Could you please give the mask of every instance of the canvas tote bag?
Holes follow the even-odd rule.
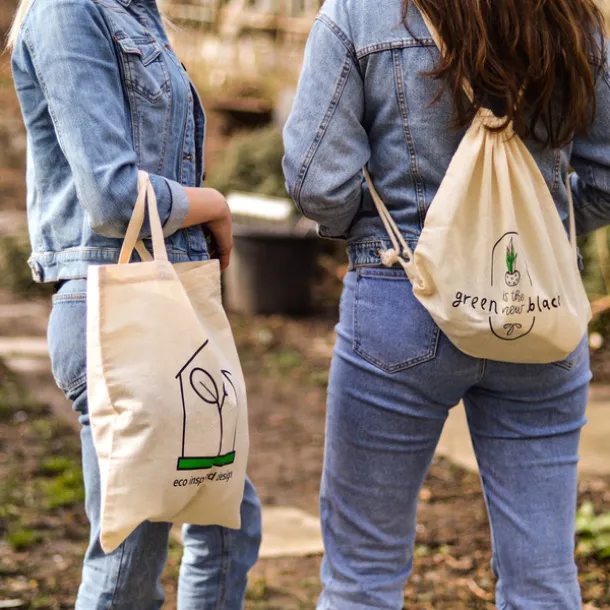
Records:
[[[110,553],[144,520],[239,527],[249,442],[245,385],[232,333],[221,302],[219,261],[191,262],[172,265],[167,256],[154,191],[146,172],[139,172],[139,194],[117,265],[90,266],[87,293],[87,370],[89,410],[95,448],[99,461],[101,480],[101,547]],[[148,205],[154,255],[153,261],[141,242],[136,243]],[[128,264],[135,246],[144,262]]]
[[[364,175],[374,202],[394,247],[381,253],[383,263],[389,266],[400,263],[410,278],[415,296],[426,308],[442,331],[459,350],[474,357],[516,363],[550,363],[564,359],[576,349],[586,332],[591,310],[578,268],[573,202],[568,180],[570,236],[569,240],[548,188],[534,159],[511,125],[504,132],[493,132],[485,127],[501,125],[505,120],[496,118],[490,110],[481,109],[459,145],[428,211],[417,247],[412,252],[376,191],[368,171],[364,167]],[[421,13],[441,52],[443,48],[438,35],[426,15]],[[467,82],[463,88],[472,101],[472,90]]]

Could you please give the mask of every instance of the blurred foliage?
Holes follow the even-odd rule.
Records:
[[[577,554],[585,556],[595,556],[599,559],[610,559],[610,513],[596,514],[594,505],[591,501],[587,501],[582,504],[577,513],[576,524],[576,532],[579,538],[577,548]]]
[[[594,298],[606,294],[603,275],[600,264],[597,244],[595,234],[589,234],[579,238],[578,243],[583,265],[583,281],[588,294]]]
[[[41,535],[38,533],[29,529],[21,528],[17,528],[8,534],[7,540],[12,549],[17,552],[23,551],[38,543],[41,539]]]
[[[67,464],[63,470],[55,474],[55,476],[49,480],[39,480],[39,488],[42,493],[42,504],[45,509],[53,509],[72,506],[85,500],[85,496],[82,470],[80,464],[77,460],[72,460]]]
[[[27,236],[0,236],[0,286],[7,289],[16,294],[25,297],[31,297],[49,295],[51,288],[47,285],[35,283],[32,278],[32,274],[27,262],[31,250]]]
[[[25,130],[22,122],[12,114],[0,115],[0,166],[3,170],[8,168],[20,170],[24,167],[26,153],[26,139]],[[12,80],[0,74],[0,89],[7,89],[9,96],[13,97]]]
[[[582,277],[585,288],[590,299],[594,301],[610,293],[606,285],[602,263],[600,259],[600,242],[605,240],[607,244],[610,243],[608,232],[603,228],[600,232],[589,234],[578,239],[578,243],[582,259],[583,269]],[[610,311],[599,314],[590,324],[590,331],[599,333],[604,337],[610,336]]]
[[[14,373],[0,360],[0,423],[8,421],[18,412],[24,410],[30,412],[38,412],[43,409],[29,394],[25,392],[18,379]]]
[[[0,462],[0,533],[14,552],[21,553],[46,542],[66,537],[66,528],[74,528],[75,521],[71,518],[65,526],[61,520],[67,508],[81,505],[84,498],[84,489],[80,458],[79,441],[72,428],[61,422],[49,408],[32,397],[20,379],[0,359],[0,445],[11,439],[10,451],[6,452]],[[2,577],[0,579],[0,600],[4,597]],[[0,566],[3,557],[0,553]]]
[[[247,135],[236,137],[226,150],[221,160],[216,164],[214,172],[210,174],[207,185],[218,190],[226,195],[236,191],[251,193],[274,197],[288,197],[285,187],[285,181],[282,169],[283,144],[281,131],[276,128],[267,127],[253,131]]]

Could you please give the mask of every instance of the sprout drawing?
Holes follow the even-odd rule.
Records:
[[[218,411],[220,423],[220,439],[218,456],[221,456],[224,436],[224,424],[222,411],[225,405],[225,401],[229,395],[224,380],[222,384],[222,392],[220,392],[217,384],[212,375],[202,368],[197,367],[192,370],[190,376],[190,382],[192,387],[195,392],[202,400],[208,404],[215,405]],[[224,378],[230,385],[234,393],[237,402],[237,396],[235,388],[230,378],[231,372],[222,369],[221,373]]]
[[[509,287],[514,287],[518,285],[520,280],[520,272],[516,270],[516,260],[518,255],[515,251],[512,237],[508,246],[507,245],[506,257],[506,261],[507,271],[505,275],[505,279],[506,283]]]
[[[220,375],[215,377],[202,367],[195,364],[195,360],[209,343],[207,340],[193,355],[176,375],[176,379],[179,381],[182,406],[182,451],[177,463],[177,470],[198,470],[226,466],[234,463],[236,454],[237,422],[235,423],[234,440],[232,450],[224,454],[222,453],[225,434],[225,413],[227,404],[231,404],[234,409],[238,407],[239,399],[236,387],[232,379],[232,373],[227,370],[220,370]],[[198,452],[186,453],[186,444],[187,435],[196,437],[200,432],[192,426],[188,425],[188,411],[193,409],[200,414],[205,410],[199,399],[207,405],[215,405],[219,419],[219,437],[218,452],[214,455],[210,455],[215,451],[203,455]],[[194,398],[188,389],[189,384],[197,398],[194,404],[189,395]],[[191,452],[194,447],[191,442]]]

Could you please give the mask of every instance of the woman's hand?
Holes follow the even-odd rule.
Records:
[[[221,270],[225,270],[229,264],[233,244],[231,215],[227,202],[221,193],[213,189],[185,187],[189,202],[189,212],[182,228],[204,224],[211,231],[215,244],[214,254],[220,259]]]

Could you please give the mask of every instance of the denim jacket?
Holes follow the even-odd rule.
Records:
[[[138,168],[149,172],[157,197],[171,261],[204,260],[208,255],[202,227],[180,230],[189,209],[184,186],[200,186],[203,178],[203,146],[205,119],[202,105],[187,73],[171,49],[154,0],[32,0],[12,56],[13,75],[28,135],[27,176],[27,203],[29,231],[33,252],[29,262],[36,280],[46,282],[86,276],[88,265],[116,262],[136,198]],[[141,237],[150,235],[146,222]]]
[[[389,247],[387,236],[363,179],[361,168],[367,163],[378,191],[408,242],[414,247],[421,232],[426,214],[464,133],[451,129],[452,97],[445,92],[438,103],[433,104],[440,82],[421,74],[432,69],[438,58],[438,51],[420,13],[411,1],[407,18],[408,30],[401,20],[401,0],[327,0],[316,19],[305,50],[304,64],[293,108],[284,130],[285,154],[283,165],[289,192],[302,213],[317,222],[321,236],[348,239],[348,251],[352,265],[380,265],[378,251]],[[606,67],[597,87],[598,112],[589,133],[578,137],[565,149],[543,149],[531,140],[524,141],[537,162],[564,222],[568,216],[568,196],[565,180],[569,165],[576,171],[571,177],[578,233],[585,233],[610,223],[610,78]]]

